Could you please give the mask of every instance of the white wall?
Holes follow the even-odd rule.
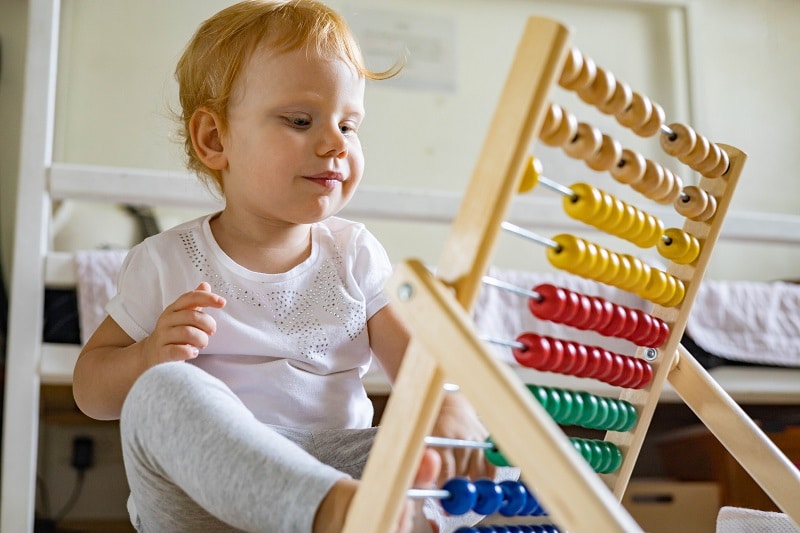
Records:
[[[739,146],[750,155],[733,208],[800,215],[800,198],[791,149],[800,139],[798,103],[791,93],[800,76],[792,66],[800,55],[800,44],[793,34],[800,19],[800,3],[793,0],[725,0],[574,2],[522,0],[441,0],[437,2],[418,0],[336,0],[331,3],[347,14],[356,26],[374,10],[422,20],[433,16],[453,25],[456,74],[454,90],[408,89],[381,83],[371,84],[368,95],[368,119],[362,133],[369,163],[364,184],[438,188],[462,191],[469,177],[525,16],[533,13],[554,16],[574,27],[574,43],[604,67],[665,106],[670,121],[688,121],[709,138]],[[174,128],[168,115],[174,92],[171,70],[183,44],[201,19],[229,2],[221,0],[176,1],[69,0],[63,5],[63,62],[60,73],[56,157],[59,161],[170,169],[181,167],[180,148],[169,139]],[[24,0],[5,0],[0,3],[5,61],[0,97],[5,126],[0,154],[2,244],[4,266],[9,264],[16,161],[20,79]],[[776,245],[720,245],[709,274],[714,277],[761,279],[798,276],[799,253]],[[385,242],[395,260],[414,254],[435,263],[447,228],[422,228],[375,223],[370,225]],[[92,210],[82,216],[95,219],[94,224],[76,223],[68,239],[74,246],[108,241],[109,235],[84,234],[85,229],[101,227],[114,234],[114,224],[97,224],[98,216],[120,224],[118,235],[128,230],[120,214]],[[551,149],[537,148],[549,176],[569,183],[586,178],[587,170]],[[517,242],[501,243],[497,262],[511,267],[540,268],[543,264],[536,249],[521,259]],[[688,41],[692,64],[684,65],[683,6],[689,12]],[[659,150],[651,144],[625,139],[625,143],[658,158]],[[589,120],[605,127],[607,122],[589,111]],[[564,95],[568,107],[577,101]]]
[[[0,43],[2,50],[0,57],[0,131],[0,263],[7,284],[10,274],[11,256],[16,198],[16,188],[18,169],[18,154],[20,146],[20,127],[24,72],[24,58],[27,34],[25,21],[27,14],[27,0],[1,0],[0,5]]]

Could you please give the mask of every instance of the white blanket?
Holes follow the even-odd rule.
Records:
[[[706,280],[700,287],[687,324],[687,332],[698,345],[710,353],[726,359],[750,363],[800,367],[800,285],[783,282],[720,281]]]
[[[77,283],[76,287],[79,311],[81,342],[85,343],[106,316],[105,306],[111,297],[116,293],[117,279],[121,267],[128,250],[91,250],[75,252],[74,257]]]

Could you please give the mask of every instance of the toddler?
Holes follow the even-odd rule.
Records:
[[[362,177],[365,163],[357,132],[364,118],[364,82],[392,77],[398,69],[375,73],[366,68],[352,34],[339,14],[313,0],[240,2],[217,13],[199,27],[177,65],[182,126],[189,168],[225,199],[224,209],[152,236],[132,249],[126,259],[107,316],[81,352],[74,374],[74,396],[81,410],[97,419],[120,419],[125,468],[131,490],[131,516],[138,531],[220,531],[317,532],[340,531],[375,434],[372,407],[361,381],[374,355],[390,380],[396,378],[409,336],[381,289],[392,271],[386,252],[364,226],[335,216],[352,198]],[[454,475],[491,476],[494,472],[479,450],[425,451],[416,482],[426,487]],[[463,398],[450,394],[446,398],[433,433],[459,439],[484,440],[488,433]],[[400,522],[386,531],[425,531],[431,527],[409,503]]]

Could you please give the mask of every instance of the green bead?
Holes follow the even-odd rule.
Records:
[[[503,455],[500,451],[494,444],[490,436],[485,442],[492,444],[492,448],[484,449],[484,454],[487,460],[492,464],[499,467],[504,467],[511,466]]]

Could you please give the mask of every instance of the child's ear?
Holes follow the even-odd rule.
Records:
[[[218,116],[213,112],[205,108],[199,108],[192,116],[190,120],[189,127],[192,143],[195,151],[199,159],[209,168],[213,170],[222,170],[227,167],[227,159],[221,137],[221,122]]]

